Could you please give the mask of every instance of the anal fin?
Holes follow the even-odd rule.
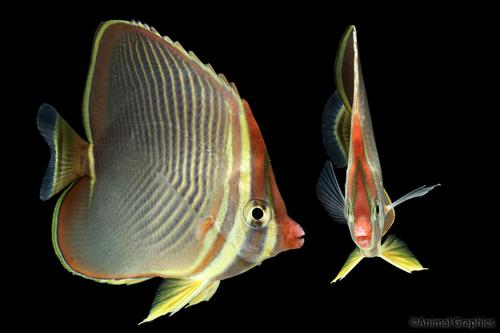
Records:
[[[189,280],[178,279],[168,279],[163,281],[158,289],[149,314],[140,324],[151,321],[168,313],[173,314],[180,310],[187,305],[192,305],[200,303],[201,301],[208,300],[213,296],[219,284],[219,281]]]
[[[215,281],[202,291],[195,297],[189,302],[188,306],[196,305],[197,304],[203,301],[209,301],[210,299],[215,293],[220,283],[220,281]]]
[[[322,126],[323,142],[326,152],[337,168],[344,168],[347,164],[350,140],[351,114],[350,109],[347,109],[339,97],[339,93],[335,91],[326,103],[322,116]]]

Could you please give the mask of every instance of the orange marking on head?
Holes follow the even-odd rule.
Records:
[[[243,104],[246,112],[246,117],[249,129],[252,151],[252,198],[266,200],[266,202],[271,195],[275,220],[278,226],[278,243],[277,247],[278,251],[282,251],[300,248],[304,242],[303,238],[304,232],[300,225],[290,218],[287,214],[285,204],[279,191],[271,165],[268,156],[264,140],[257,123],[254,118],[247,101],[243,100]],[[266,189],[268,185],[270,189],[270,194]]]
[[[254,118],[249,105],[244,99],[243,104],[245,110],[247,123],[248,124],[251,146],[252,168],[252,192],[251,194],[252,198],[257,199],[265,200],[266,195],[265,190],[266,185],[265,174],[265,165],[267,154],[265,144],[261,133],[257,123]]]
[[[304,242],[303,235],[304,237],[305,233],[300,225],[293,220],[287,216],[284,223],[283,221],[279,226],[280,232],[283,236],[280,240],[279,246],[281,251],[292,249],[296,249],[301,248]]]
[[[371,224],[369,219],[364,215],[357,218],[354,224],[354,234],[355,240],[357,245],[362,248],[366,248],[370,246],[371,242]]]

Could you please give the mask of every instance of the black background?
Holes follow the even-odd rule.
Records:
[[[20,118],[5,123],[7,165],[15,168],[5,175],[12,200],[5,201],[6,223],[14,229],[6,234],[7,252],[4,263],[6,294],[13,296],[5,320],[18,326],[61,331],[70,329],[164,331],[204,329],[230,331],[297,330],[303,326],[310,331],[349,331],[367,328],[378,330],[407,330],[410,317],[498,317],[498,281],[492,269],[499,264],[495,252],[498,235],[494,229],[499,217],[484,190],[494,186],[494,133],[487,130],[495,104],[488,108],[487,83],[474,75],[489,70],[487,45],[495,41],[484,37],[495,26],[485,16],[489,9],[416,7],[341,8],[333,4],[321,6],[290,6],[279,8],[244,6],[221,6],[177,8],[165,2],[159,7],[140,3],[132,7],[118,6],[116,10],[81,7],[32,8],[3,14],[17,23],[9,24],[9,46],[2,48],[11,60],[5,63],[5,72],[14,72],[7,91],[15,103],[4,112]],[[159,279],[128,287],[100,284],[73,276],[64,270],[53,251],[51,241],[51,216],[56,200],[41,202],[38,198],[39,186],[49,159],[49,150],[36,129],[36,113],[41,102],[51,103],[78,132],[83,134],[81,104],[94,33],[100,22],[110,19],[136,19],[155,27],[161,34],[170,36],[236,84],[242,97],[249,102],[267,145],[278,184],[290,215],[306,230],[305,245],[301,250],[285,252],[242,275],[223,281],[212,300],[138,327],[149,310]],[[363,261],[346,279],[333,285],[329,284],[354,247],[346,226],[337,224],[325,214],[316,197],[315,184],[326,157],[321,143],[320,120],[324,104],[333,90],[333,64],[339,40],[349,23],[357,26],[361,59],[386,190],[394,200],[420,185],[442,183],[440,188],[398,207],[396,221],[390,232],[405,241],[428,271],[408,274],[377,258]]]

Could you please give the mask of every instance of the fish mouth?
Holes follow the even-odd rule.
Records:
[[[368,231],[367,231],[365,226],[356,225],[354,230],[356,237],[364,237],[368,236]]]
[[[290,218],[287,216],[286,220],[281,223],[279,232],[280,234],[280,240],[278,248],[279,252],[288,250],[293,249],[298,249],[302,247],[304,243],[304,239],[305,233],[301,226]]]
[[[361,248],[368,248],[370,244],[370,240],[368,236],[356,236],[356,244]]]
[[[294,239],[294,243],[291,248],[294,249],[298,249],[302,247],[305,241],[305,233],[301,226],[297,224],[294,227],[293,233]]]
[[[354,231],[354,238],[356,243],[359,247],[364,249],[369,247],[371,242],[371,228],[369,223],[366,219],[360,218],[360,220],[355,224]]]
[[[303,246],[305,241],[304,236],[304,235],[301,236],[295,239],[295,244],[292,248],[294,249],[298,249],[302,247]]]

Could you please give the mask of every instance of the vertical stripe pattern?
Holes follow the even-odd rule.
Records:
[[[71,209],[64,209],[65,217],[57,222],[64,239],[57,240],[63,256],[77,274],[98,279],[121,279],[152,276],[221,279],[247,270],[276,252],[279,229],[275,220],[262,229],[250,227],[242,208],[253,199],[266,201],[276,218],[274,202],[275,185],[263,140],[249,108],[239,97],[234,88],[178,45],[137,24],[117,21],[105,24],[97,34],[94,54],[84,104],[84,114],[89,138],[94,144],[94,178],[92,188],[69,195],[74,203],[91,198],[87,211],[71,214]]]

